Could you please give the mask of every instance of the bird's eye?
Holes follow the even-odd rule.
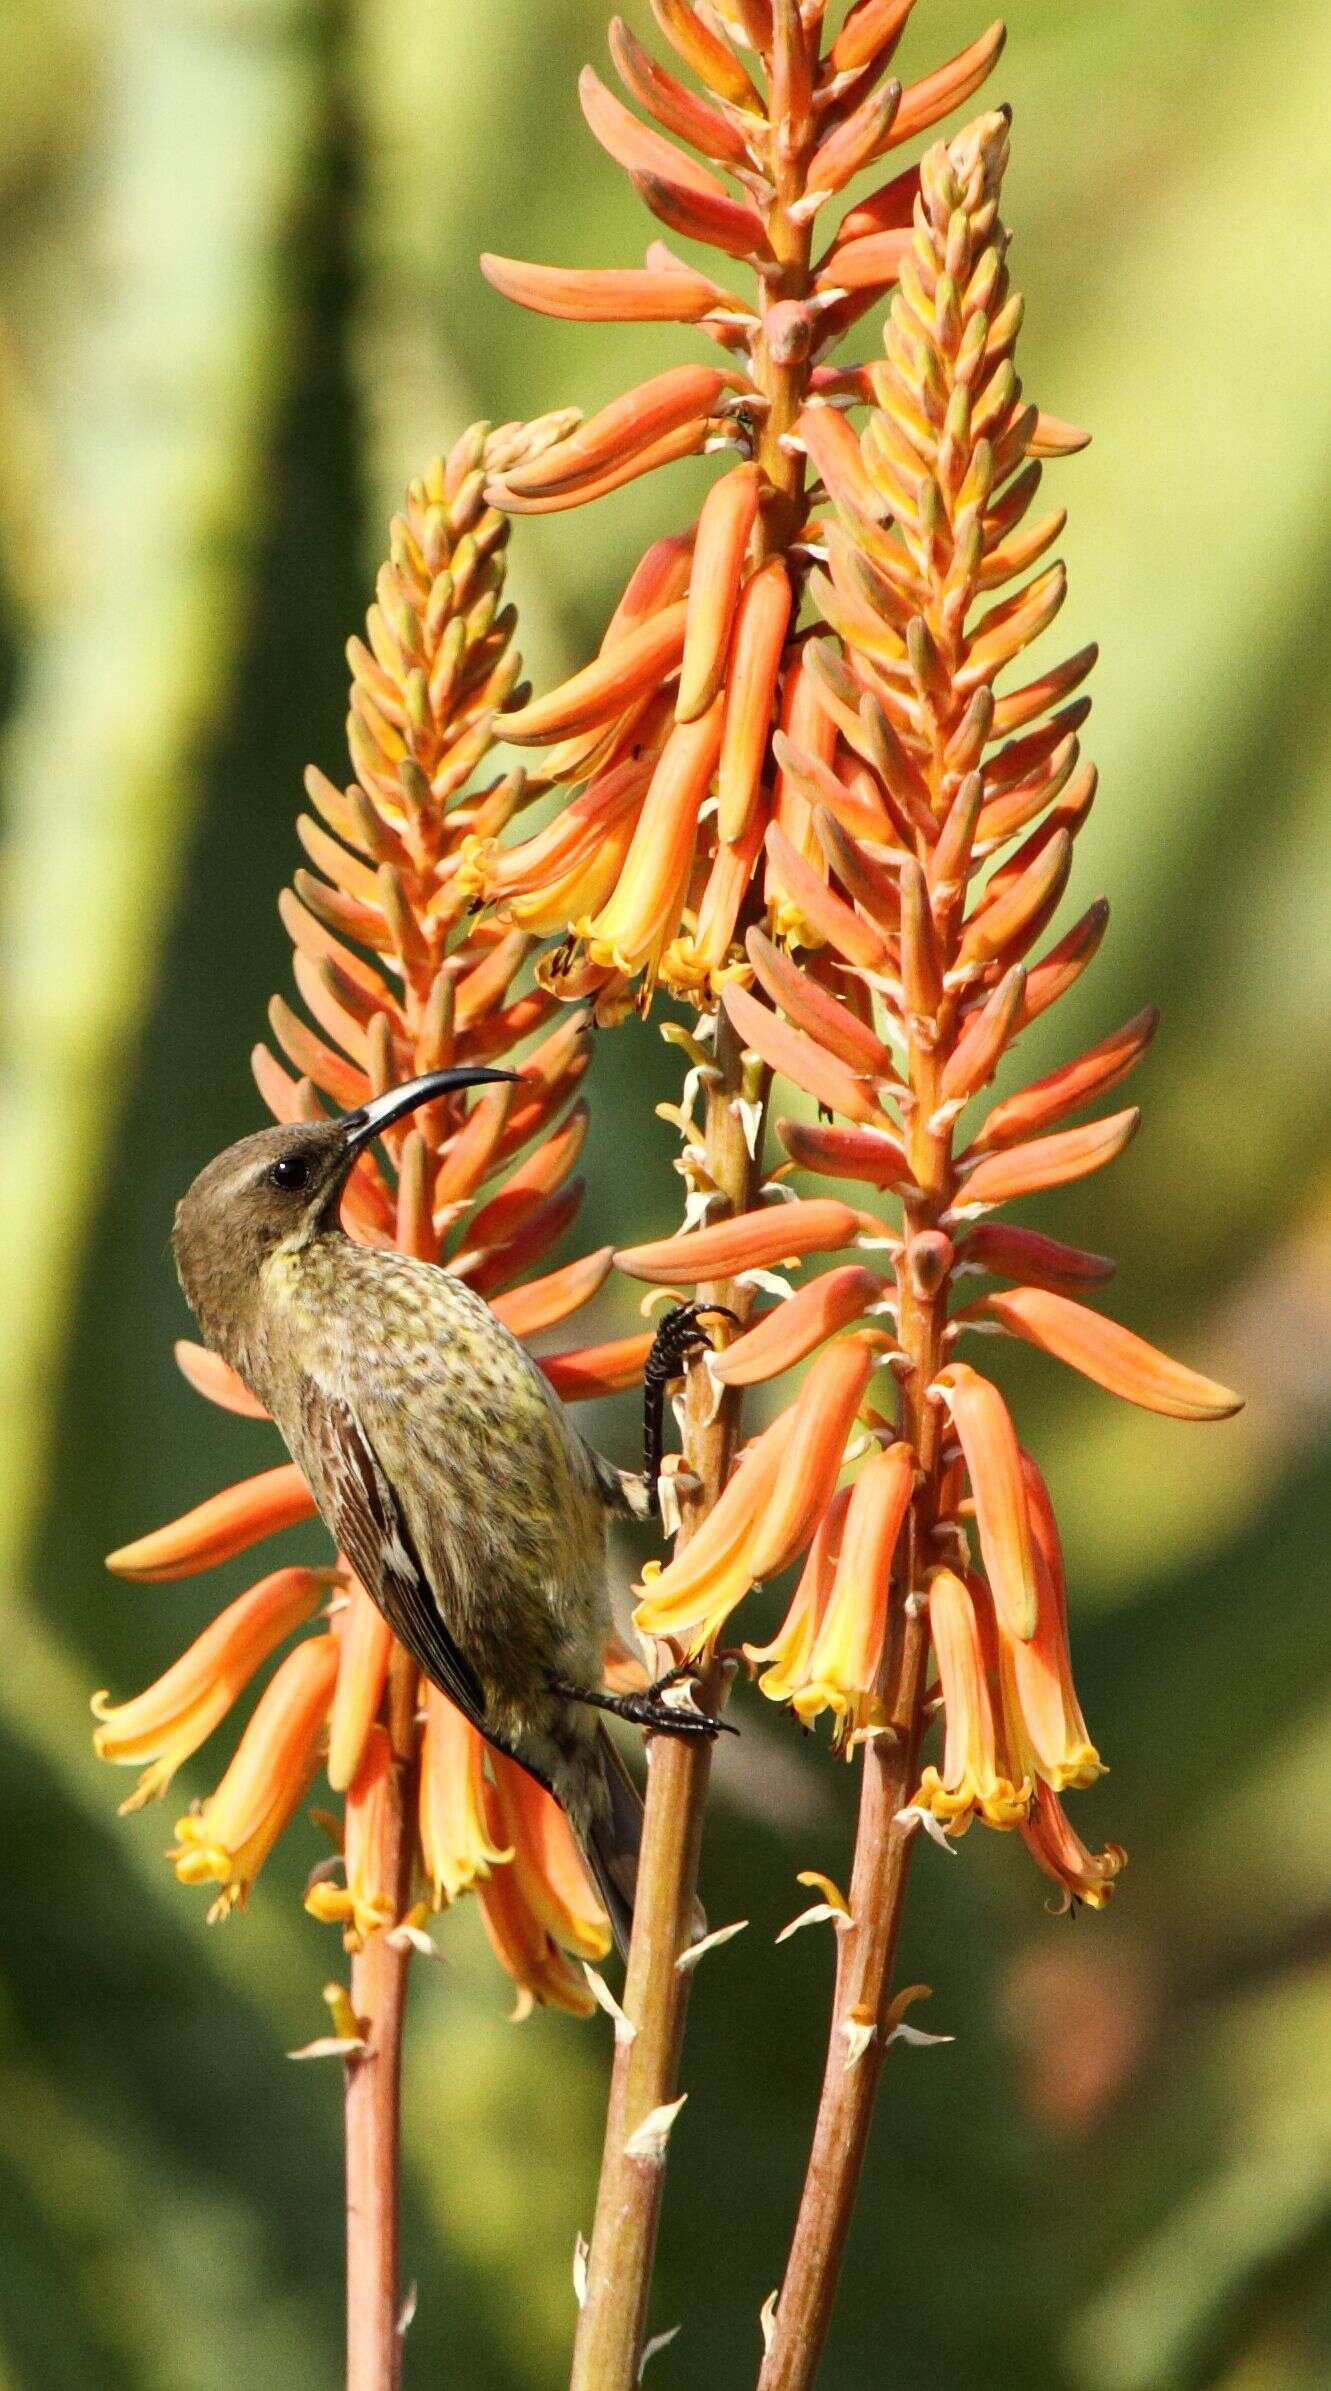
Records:
[[[291,1192],[303,1190],[309,1184],[310,1166],[307,1158],[299,1155],[290,1155],[281,1158],[272,1165],[268,1175],[271,1183],[281,1190]]]

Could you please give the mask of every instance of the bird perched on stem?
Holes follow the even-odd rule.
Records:
[[[611,1621],[606,1575],[606,1515],[654,1513],[663,1386],[707,1340],[695,1306],[680,1306],[661,1323],[646,1377],[648,1474],[621,1472],[587,1445],[538,1367],[481,1297],[444,1267],[352,1241],[339,1226],[340,1200],[357,1157],[388,1127],[420,1106],[516,1074],[477,1066],[429,1072],[335,1120],[271,1127],[231,1145],[201,1172],[177,1208],[172,1244],[182,1288],[208,1345],[233,1367],[272,1417],[340,1548],[416,1663],[495,1747],[513,1757],[556,1796],[578,1835],[622,1950],[630,1931],[641,1825],[641,1799],[597,1712],[608,1709],[657,1731],[713,1734],[720,1722],[662,1699],[677,1670],[641,1694],[612,1695],[601,1684],[602,1656]]]

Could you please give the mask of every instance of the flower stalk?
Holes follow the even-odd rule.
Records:
[[[403,2341],[400,2260],[400,2199],[401,2073],[411,1941],[382,1931],[365,1937],[351,1959],[350,2002],[363,2047],[347,2057],[345,2099],[346,2311],[346,2391],[398,2391]],[[392,1753],[383,1796],[382,1873],[394,1917],[406,1917],[412,1903],[415,1871],[415,1820],[419,1794],[419,1738],[415,1722],[415,1682],[405,1654],[397,1647],[391,1661],[384,1708]]]
[[[643,2131],[676,2102],[692,1971],[680,1966],[693,1932],[712,1746],[705,1739],[658,1737],[651,1739],[643,1841],[633,1931],[622,2005],[633,2032],[615,2043],[595,2213],[570,2381],[572,2391],[635,2383],[641,2362],[664,2185],[668,2135]],[[707,1087],[703,1157],[707,1177],[726,1211],[741,1215],[753,1202],[757,1172],[740,1108],[752,1089],[737,1035],[722,1022]],[[692,1369],[686,1390],[682,1456],[695,1488],[681,1498],[680,1550],[712,1509],[728,1477],[738,1428],[739,1393],[728,1392],[714,1405],[704,1370]],[[716,1713],[724,1703],[730,1671],[714,1663],[703,1676],[699,1700]],[[747,1299],[727,1278],[699,1287],[700,1302],[730,1305]]]
[[[895,1957],[918,1819],[903,1817],[918,1781],[930,1639],[929,1613],[915,1590],[923,1586],[939,1515],[942,1439],[939,1407],[927,1398],[948,1350],[948,1279],[906,1264],[899,1278],[899,1430],[916,1459],[916,1488],[897,1551],[894,1594],[873,1695],[881,1728],[865,1745],[847,1927],[839,1934],[828,2049],[812,2141],[785,2277],[768,2329],[759,2391],[791,2391],[814,2382],[831,2320],[888,2040]],[[912,1187],[905,1201],[907,1257],[940,1236],[953,1185],[950,1130],[934,1131],[944,1062],[923,1021],[911,1020],[905,1074],[913,1098],[905,1113],[905,1142]]]

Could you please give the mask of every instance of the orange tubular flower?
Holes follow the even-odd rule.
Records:
[[[1036,1573],[1038,1618],[1034,1636],[1024,1641],[1011,1637],[998,1621],[999,1671],[1004,1719],[1010,1749],[1021,1756],[1023,1768],[1057,1791],[1094,1782],[1103,1767],[1088,1734],[1072,1680],[1068,1643],[1066,1585],[1060,1540],[1047,1487],[1033,1460],[1023,1453],[1021,1467]]]
[[[1060,1888],[1062,1910],[1081,1903],[1096,1910],[1105,1906],[1113,1893],[1114,1883],[1127,1858],[1120,1845],[1111,1844],[1098,1854],[1091,1853],[1074,1830],[1058,1797],[1044,1785],[1037,1785],[1030,1817],[1019,1826],[1022,1837],[1038,1867]]]
[[[1029,1777],[1015,1782],[999,1766],[997,1734],[988,1681],[981,1621],[973,1594],[952,1569],[941,1568],[931,1578],[928,1591],[930,1627],[942,1690],[945,1720],[945,1745],[942,1769],[926,1767],[915,1799],[919,1806],[932,1812],[954,1836],[963,1833],[976,1815],[991,1826],[1006,1830],[1025,1821],[1033,1793]]]
[[[824,1612],[808,1658],[805,1680],[789,1697],[798,1716],[807,1723],[827,1707],[833,1711],[844,1739],[882,1721],[881,1706],[875,1694],[887,1624],[894,1557],[914,1488],[915,1458],[910,1446],[898,1441],[868,1461],[854,1483],[842,1532],[838,1558]]]
[[[226,1607],[157,1683],[132,1701],[112,1706],[104,1692],[93,1697],[93,1710],[100,1722],[93,1741],[98,1757],[120,1765],[148,1764],[120,1811],[126,1814],[165,1792],[179,1766],[204,1743],[262,1663],[297,1629],[311,1618],[333,1580],[333,1573],[291,1568],[274,1572]]]
[[[323,1922],[345,1922],[347,1947],[358,1948],[368,1936],[398,1923],[390,1846],[389,1782],[395,1762],[392,1741],[385,1726],[374,1721],[366,1728],[359,1770],[347,1793],[344,1859],[345,1884],[316,1881],[307,1893],[305,1907]]]
[[[572,437],[593,453],[595,428],[566,415],[496,433],[477,427],[410,489],[367,621],[367,643],[353,641],[349,742],[357,778],[343,791],[312,770],[307,783],[315,814],[299,826],[312,865],[281,898],[297,986],[311,1021],[274,999],[272,1031],[290,1069],[262,1046],[254,1058],[259,1090],[278,1119],[318,1117],[428,1068],[518,1055],[519,1080],[470,1104],[432,1106],[386,1140],[388,1165],[367,1156],[354,1173],[343,1211],[349,1233],[455,1267],[527,1338],[569,1318],[598,1291],[611,1265],[608,1250],[542,1273],[543,1260],[576,1213],[582,1184],[571,1175],[587,1117],[573,1099],[589,1058],[582,1022],[518,979],[531,944],[525,932],[475,920],[462,856],[491,843],[526,799],[520,772],[477,788],[473,781],[519,671],[511,611],[501,607],[507,525],[483,497],[490,476],[532,474]],[[291,1650],[264,1691],[216,1795],[180,1823],[174,1864],[185,1882],[221,1881],[214,1917],[240,1904],[323,1758],[333,1791],[346,1795],[345,1881],[315,1883],[308,1906],[344,1926],[351,1947],[399,1921],[400,1893],[388,1880],[387,1804],[394,1769],[414,1790],[418,1875],[433,1908],[483,1884],[492,1942],[524,1995],[582,2011],[586,1988],[568,1960],[604,1952],[608,1935],[562,1816],[509,1785],[500,1797],[483,1743],[435,1689],[421,1686],[377,1610],[343,1565],[334,1571],[280,1570],[231,1603],[153,1687],[124,1705],[96,1697],[98,1753],[145,1770],[126,1808],[160,1794],[277,1648],[333,1595],[329,1627]],[[110,1557],[117,1573],[147,1580],[183,1576],[222,1562],[315,1509],[299,1471],[285,1462],[226,1490]],[[569,1401],[634,1383],[650,1340],[636,1337],[551,1357],[549,1374]],[[264,1415],[227,1367],[195,1345],[177,1350],[185,1377],[213,1403],[251,1418]],[[649,580],[658,600],[679,579],[679,563],[664,558]],[[685,611],[677,598],[673,654],[677,662]],[[706,396],[734,378],[710,376]]]
[[[742,54],[756,47],[789,105],[796,146],[813,112],[794,221],[807,225],[852,175],[974,91],[997,55],[1001,28],[905,93],[880,81],[910,9],[860,0],[820,61],[809,9],[696,10],[673,0],[657,21],[707,91],[698,100],[619,30],[611,47],[632,97],[708,161],[696,169],[595,88],[592,127],[666,221],[757,267],[755,308],[661,277],[659,319],[695,323],[739,360],[738,384],[662,376],[620,406],[642,463],[662,436],[662,409],[698,405],[709,444],[729,459],[646,613],[663,690],[644,737],[638,627],[571,683],[517,716],[520,737],[551,739],[575,726],[597,746],[556,754],[550,776],[583,783],[554,828],[472,867],[503,913],[569,868],[558,828],[624,805],[637,824],[607,901],[564,919],[570,941],[544,969],[545,982],[620,1002],[635,973],[723,1011],[747,1054],[756,1119],[766,1072],[782,1074],[824,1117],[776,1124],[800,1190],[768,1184],[759,1208],[710,1222],[710,1187],[687,1143],[688,1233],[616,1256],[621,1267],[657,1285],[750,1287],[785,1297],[707,1364],[718,1395],[811,1362],[803,1392],[744,1454],[711,1517],[644,1591],[638,1626],[698,1648],[713,1640],[751,1585],[813,1546],[784,1627],[755,1652],[766,1691],[807,1718],[831,1708],[842,1736],[883,1723],[908,1743],[911,1705],[892,1673],[925,1588],[943,1690],[945,1759],[924,1771],[917,1804],[949,1822],[1027,1823],[1032,1850],[1078,1898],[1102,1898],[1120,1859],[1071,1858],[1055,1792],[1089,1783],[1101,1768],[1071,1687],[1062,1563],[1048,1498],[994,1384],[954,1353],[968,1330],[1001,1330],[1039,1346],[1113,1392],[1177,1418],[1220,1418],[1237,1400],[1082,1303],[1112,1264],[993,1216],[1016,1197],[1055,1190],[1114,1160],[1136,1129],[1136,1109],[1076,1123],[1136,1065],[1156,1027],[1150,1011],[956,1133],[1025,1027],[1072,986],[1098,949],[1107,913],[1099,902],[1041,956],[1097,786],[1078,749],[1093,648],[1024,675],[1015,667],[1062,608],[1066,576],[1048,557],[1065,515],[1036,509],[1043,459],[1072,453],[1084,436],[1027,402],[1013,361],[1023,304],[1010,287],[998,201],[1010,142],[1007,115],[990,112],[852,209],[820,257],[791,252],[790,201],[765,216],[768,116]],[[592,320],[614,313],[608,282],[489,263],[493,280],[524,302]],[[573,437],[491,490],[497,505],[540,490],[594,495],[604,450]],[[834,340],[881,293],[891,298],[880,358],[838,370],[823,362]],[[887,1359],[901,1386],[896,1427],[864,1399],[873,1359]],[[891,1222],[839,1201],[848,1180],[893,1199]],[[710,1031],[688,1042],[696,1080],[708,1085]],[[973,1271],[1016,1284],[959,1301]]]
[[[244,1903],[255,1876],[304,1796],[311,1779],[339,1659],[337,1638],[324,1635],[303,1641],[285,1657],[251,1717],[234,1758],[214,1795],[176,1823],[177,1846],[170,1854],[182,1883],[220,1882],[224,1888],[208,1915],[215,1921]]]
[[[434,1908],[443,1907],[512,1857],[512,1850],[493,1837],[487,1803],[487,1778],[484,1748],[454,1705],[434,1686],[425,1687],[419,1802],[419,1837],[426,1878]]]
[[[700,1532],[651,1584],[634,1616],[643,1634],[681,1637],[695,1650],[716,1636],[732,1608],[752,1586],[783,1569],[805,1548],[830,1500],[873,1363],[872,1349],[864,1337],[849,1337],[827,1347],[815,1363],[797,1404],[753,1447]]]

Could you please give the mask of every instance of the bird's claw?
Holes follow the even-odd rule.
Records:
[[[662,1514],[659,1481],[662,1457],[665,1390],[700,1352],[712,1351],[712,1341],[700,1323],[709,1318],[724,1318],[739,1327],[737,1316],[725,1307],[686,1303],[673,1306],[660,1320],[644,1368],[643,1478],[651,1511],[659,1518]]]
[[[697,1676],[697,1660],[687,1656],[661,1675],[637,1697],[629,1697],[642,1704],[638,1722],[656,1732],[714,1737],[721,1732],[737,1734],[738,1730],[732,1723],[689,1704],[668,1703],[663,1697],[670,1689]]]
[[[736,1314],[725,1306],[684,1303],[670,1307],[660,1320],[644,1369],[644,1378],[647,1385],[662,1387],[681,1375],[688,1364],[700,1352],[713,1350],[712,1340],[700,1323],[711,1318],[725,1319],[735,1326],[740,1325]]]
[[[662,1677],[641,1691],[618,1692],[605,1688],[587,1688],[552,1674],[545,1680],[552,1691],[566,1699],[593,1707],[649,1731],[687,1737],[700,1736],[714,1737],[720,1732],[739,1733],[731,1723],[695,1707],[668,1702],[664,1697],[668,1689],[698,1672],[696,1660],[688,1659],[676,1665]]]
[[[627,1697],[621,1715],[650,1732],[686,1737],[704,1736],[712,1740],[721,1732],[737,1734],[738,1730],[732,1723],[712,1714],[694,1708],[655,1699],[653,1687],[638,1695]]]

